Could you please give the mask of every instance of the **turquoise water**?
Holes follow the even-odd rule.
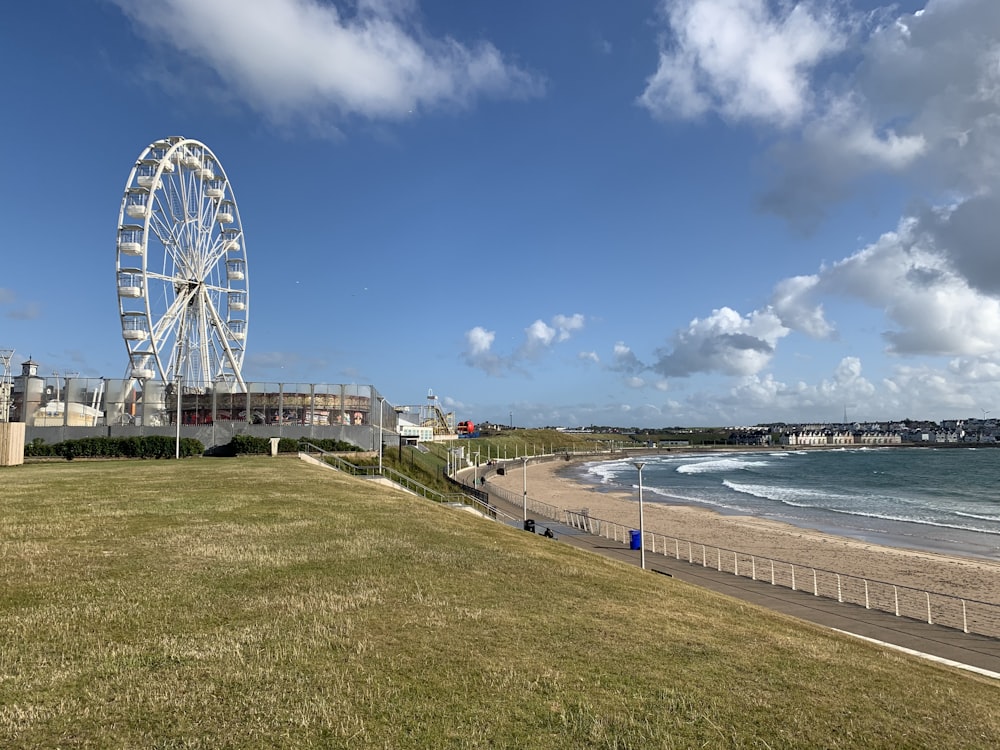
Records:
[[[886,545],[1000,559],[1000,448],[891,448],[687,454],[671,454],[643,457],[643,501],[704,506],[723,513],[757,516]],[[618,490],[638,487],[638,473],[631,460],[591,462],[574,469],[576,478]]]

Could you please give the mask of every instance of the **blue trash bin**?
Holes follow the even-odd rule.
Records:
[[[642,545],[640,530],[630,530],[630,550],[640,550]]]

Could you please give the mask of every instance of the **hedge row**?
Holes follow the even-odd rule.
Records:
[[[215,453],[218,455],[270,454],[270,438],[259,437],[242,435],[234,435],[229,444]],[[323,450],[334,452],[346,452],[363,450],[355,444],[335,439],[301,438]],[[278,453],[294,453],[299,451],[300,439],[283,437],[278,442]]]
[[[36,439],[25,446],[25,457],[63,457],[69,460],[76,458],[136,458],[151,459],[176,457],[177,443],[174,437],[153,435],[137,437],[91,437],[48,444],[40,439]],[[192,438],[180,438],[180,457],[201,456],[204,452],[206,447],[199,441]]]
[[[154,436],[135,437],[92,437],[47,444],[39,438],[25,446],[25,457],[63,457],[69,460],[76,458],[173,458],[176,451],[176,437]],[[214,455],[228,456],[270,453],[270,439],[245,435],[235,435],[229,444],[213,451]],[[326,451],[337,452],[361,451],[358,446],[341,440],[309,438],[309,442]],[[205,453],[205,446],[194,438],[180,438],[180,457],[198,456]],[[278,447],[279,453],[294,453],[299,450],[300,440],[292,438],[281,438]]]

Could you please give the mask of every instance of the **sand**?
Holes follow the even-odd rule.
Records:
[[[1000,604],[1000,562],[883,546],[755,517],[727,515],[699,507],[643,502],[645,530],[693,543],[698,549],[703,545],[843,574],[967,599]],[[529,498],[567,510],[588,509],[590,517],[622,524],[629,528],[638,528],[638,492],[608,492],[605,488],[579,482],[556,474],[568,468],[565,460],[528,465],[527,484]],[[525,482],[518,464],[502,476],[490,475],[488,482],[520,495]]]

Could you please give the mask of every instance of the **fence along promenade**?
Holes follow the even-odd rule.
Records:
[[[647,531],[641,541],[648,554],[658,554],[673,560],[810,594],[816,597],[859,606],[908,619],[992,638],[1000,638],[1000,604],[959,597],[792,563]],[[381,475],[412,493],[437,502],[469,505],[484,515],[509,525],[519,525],[521,520],[490,503],[491,494],[513,507],[522,508],[527,500],[526,514],[539,515],[591,535],[626,544],[631,541],[630,527],[591,516],[586,509],[566,510],[491,484],[488,493],[476,488],[471,488],[459,478],[465,492],[444,494],[428,488],[384,466]],[[300,442],[301,448],[309,453],[321,454],[327,465],[352,474],[373,477],[380,474],[378,468],[357,466],[306,442]]]
[[[1000,637],[1000,604],[959,597],[792,563],[739,551],[707,545],[694,541],[646,531],[642,540],[647,555],[659,555],[679,561],[825,598],[961,631],[996,638]],[[631,527],[591,516],[586,509],[568,510],[535,500],[527,495],[527,513],[546,517],[580,531],[627,545],[631,540]],[[511,505],[524,507],[524,495],[492,485],[489,491]]]

